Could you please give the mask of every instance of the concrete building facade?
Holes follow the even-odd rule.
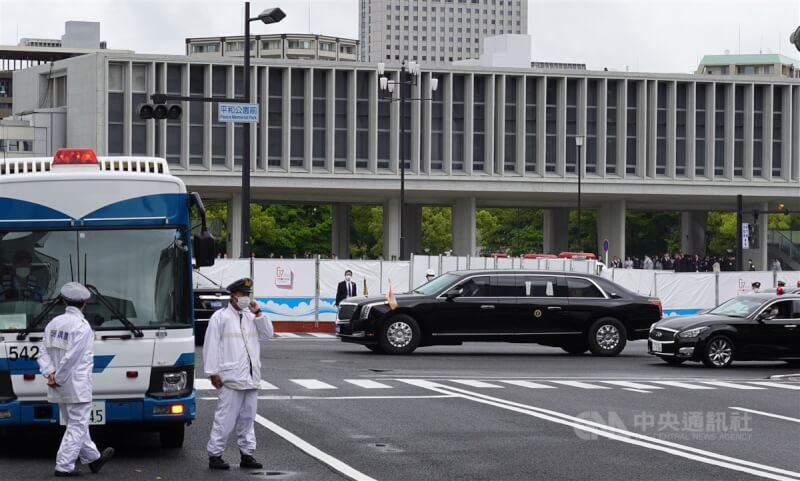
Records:
[[[359,44],[358,40],[311,34],[274,34],[270,35],[251,35],[251,58],[279,59],[346,61],[358,61]],[[197,57],[217,57],[221,56],[236,57],[244,57],[244,36],[234,36],[230,37],[199,37],[186,39],[186,55]]]
[[[747,76],[776,76],[792,78],[800,78],[800,62],[779,54],[760,54],[738,55],[726,54],[724,55],[705,55],[698,66],[696,73],[701,74]]]
[[[404,59],[413,60],[423,64],[446,64],[458,60],[479,57],[482,49],[481,42],[484,37],[507,34],[527,34],[528,0],[385,0],[359,0],[359,11],[361,60],[372,62],[399,62]]]
[[[65,76],[65,143],[72,147],[92,147],[101,155],[157,155],[167,158],[172,171],[207,198],[230,201],[231,213],[241,201],[240,181],[243,129],[250,127],[253,157],[252,192],[253,201],[334,203],[334,253],[346,257],[349,229],[344,225],[350,204],[381,204],[384,208],[384,257],[399,256],[399,144],[407,144],[405,222],[411,251],[419,247],[421,206],[451,206],[455,254],[475,254],[475,207],[532,207],[545,209],[545,251],[567,250],[568,215],[577,203],[577,174],[581,167],[583,208],[598,212],[598,240],[609,239],[611,255],[625,255],[625,212],[629,210],[682,210],[682,250],[702,254],[705,211],[735,209],[737,194],[744,194],[747,209],[793,201],[800,185],[800,82],[789,78],[582,71],[545,71],[454,66],[424,69],[410,97],[431,97],[431,101],[413,102],[402,119],[398,103],[380,100],[376,64],[255,59],[252,74],[252,96],[261,106],[259,124],[218,123],[213,104],[183,102],[184,116],[176,121],[141,121],[134,108],[154,93],[229,97],[242,95],[239,59],[99,53],[54,62],[52,69]],[[35,109],[49,84],[50,65],[15,72],[14,109]],[[230,216],[231,255],[238,255],[238,215]],[[762,267],[766,265],[766,249],[746,252]],[[586,136],[578,163],[577,135]],[[766,223],[759,232],[761,246],[766,246]],[[438,79],[439,89],[430,93],[431,79]],[[386,74],[395,79],[399,72],[389,67]],[[400,136],[401,121],[407,126],[405,139]]]

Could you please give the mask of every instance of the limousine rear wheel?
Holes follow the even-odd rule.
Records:
[[[380,332],[379,343],[380,348],[386,353],[391,354],[407,354],[413,352],[419,344],[421,339],[421,330],[417,322],[410,316],[403,314],[399,314],[391,317],[384,323]]]
[[[598,320],[589,328],[588,336],[589,348],[594,355],[603,356],[617,356],[624,348],[627,341],[627,335],[625,327],[621,322],[614,318],[606,317]]]

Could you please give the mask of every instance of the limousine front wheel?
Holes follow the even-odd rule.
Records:
[[[626,344],[627,334],[624,325],[616,319],[608,317],[597,320],[590,328],[588,334],[589,348],[594,355],[603,356],[616,356],[623,350]]]
[[[407,354],[413,352],[419,344],[421,336],[421,331],[417,322],[411,317],[407,315],[402,314],[393,316],[384,323],[380,333],[379,343],[382,350],[389,354]]]

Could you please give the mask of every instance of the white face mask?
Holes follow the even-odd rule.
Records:
[[[352,277],[350,275],[346,275],[348,276],[345,276],[345,280],[348,281],[350,281]]]
[[[431,281],[434,277],[435,276],[429,276],[431,275],[427,276],[426,277],[427,281]]]
[[[237,305],[239,309],[244,310],[248,308],[250,304],[251,300],[248,296],[237,297]]]
[[[28,277],[30,274],[30,268],[28,267],[18,267],[15,272],[16,272],[17,277],[24,278]]]

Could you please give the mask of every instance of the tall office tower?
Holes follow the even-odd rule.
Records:
[[[480,57],[483,37],[506,34],[527,34],[528,0],[360,0],[360,28],[361,60],[373,62],[392,62],[407,59],[426,64],[445,64],[458,60]]]

